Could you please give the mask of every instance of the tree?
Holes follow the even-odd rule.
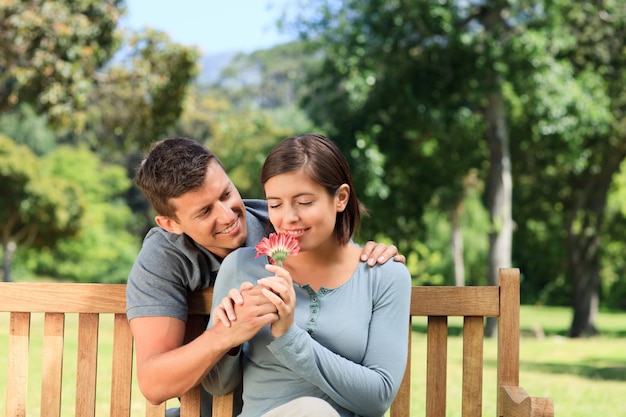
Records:
[[[134,156],[164,134],[166,130],[174,125],[181,115],[188,95],[188,88],[198,71],[197,62],[200,53],[197,49],[184,46],[172,42],[166,33],[149,29],[128,35],[116,59],[95,76],[96,83],[89,96],[90,100],[88,124],[90,138],[86,138],[93,149],[103,147],[121,163],[127,154]],[[84,136],[74,137],[75,143],[85,140]]]
[[[41,248],[51,246],[64,237],[76,235],[79,230],[79,221],[84,211],[84,201],[80,189],[74,184],[51,174],[45,170],[40,160],[25,146],[16,144],[8,137],[0,134],[0,207],[0,218],[4,219],[0,227],[0,243],[3,253],[3,265],[4,281],[10,281],[11,262],[18,247],[36,247]]]
[[[290,126],[279,126],[263,111],[247,108],[239,109],[232,106],[228,99],[219,92],[208,94],[198,91],[188,101],[184,112],[178,124],[168,131],[169,135],[186,136],[202,142],[210,148],[214,150],[231,178],[244,198],[263,198],[263,190],[259,181],[260,171],[267,154],[278,141],[296,133]]]
[[[66,0],[44,1],[27,0],[23,1],[5,1],[0,4],[0,114],[22,103],[32,103],[38,113],[46,113],[51,120],[61,124],[81,128],[84,121],[84,113],[80,111],[86,104],[94,72],[109,60],[119,45],[119,40],[116,27],[123,10],[123,0]]]
[[[533,275],[531,284],[539,291],[557,281],[551,273],[559,263],[572,292],[574,312],[571,336],[595,333],[594,314],[598,306],[600,243],[607,192],[625,154],[624,97],[625,3],[607,0],[593,4],[560,0],[538,2],[489,0],[472,2],[350,0],[345,2],[314,0],[298,7],[302,12],[294,20],[300,33],[322,52],[323,63],[308,81],[313,91],[305,102],[315,121],[341,140],[344,151],[351,156],[376,219],[376,229],[387,232],[408,249],[412,240],[423,237],[422,210],[440,190],[449,187],[461,196],[460,180],[474,168],[486,180],[491,197],[486,198],[492,214],[492,239],[491,272],[511,261],[512,208],[521,229],[542,224],[541,246],[520,249],[516,261],[525,271],[538,272],[546,264],[546,272]],[[559,258],[538,260],[535,253],[544,248]],[[515,205],[510,204],[510,176],[516,184]],[[534,242],[530,232],[520,233],[526,239],[519,247]],[[523,162],[518,169],[511,162],[510,153]],[[507,141],[516,151],[507,151]]]
[[[596,319],[599,303],[602,239],[608,197],[612,182],[626,155],[626,123],[620,115],[626,111],[626,95],[622,89],[626,78],[625,26],[626,5],[620,1],[584,2],[554,1],[529,28],[528,34],[522,37],[517,47],[550,52],[527,64],[535,76],[516,79],[517,90],[529,92],[524,96],[519,95],[515,106],[522,106],[514,115],[515,131],[528,139],[519,141],[515,151],[526,161],[517,176],[520,182],[531,185],[517,203],[528,222],[523,227],[531,226],[536,230],[558,230],[546,242],[548,246],[546,253],[562,246],[566,255],[548,271],[564,271],[570,285],[568,290],[574,313],[569,333],[573,337],[597,334]],[[541,143],[541,150],[537,152],[536,145]]]
[[[80,231],[75,235],[57,240],[54,245],[19,252],[18,260],[24,260],[24,264],[33,272],[42,275],[84,282],[125,282],[135,256],[139,248],[139,241],[128,231],[133,220],[131,212],[124,199],[125,194],[131,184],[124,167],[101,161],[99,157],[84,146],[78,147],[60,146],[41,160],[41,166],[51,175],[76,185],[82,191],[85,207],[82,217],[78,225]]]
[[[7,112],[0,114],[0,132],[14,140],[16,144],[25,145],[38,156],[44,155],[51,151],[56,145],[56,133],[51,129],[45,116],[37,115],[32,107],[27,104],[22,104]]]

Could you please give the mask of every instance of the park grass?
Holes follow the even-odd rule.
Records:
[[[521,316],[522,336],[520,354],[520,384],[530,395],[551,397],[554,401],[556,415],[565,415],[569,417],[623,415],[621,399],[626,389],[626,312],[601,312],[597,322],[602,336],[590,338],[572,339],[565,337],[571,320],[571,310],[564,308],[532,306],[523,306]],[[450,317],[450,339],[448,345],[449,368],[448,373],[448,416],[460,416],[460,384],[462,361],[461,321]],[[426,349],[423,318],[414,318],[412,378],[412,416],[425,416],[424,404],[425,386],[425,355]],[[496,368],[496,339],[487,339],[484,346],[485,357],[483,408],[483,416],[495,416]],[[110,387],[110,368],[113,328],[112,320],[103,319],[99,339],[101,343],[99,358],[98,381]],[[64,384],[61,415],[74,415],[74,398],[76,366],[74,361],[66,360],[64,364]],[[41,369],[41,363],[33,360],[29,371],[28,416],[39,416]],[[34,314],[32,320],[31,357],[42,358],[42,340],[34,334],[41,334],[43,329],[43,315]],[[76,358],[77,317],[69,314],[66,325],[66,351],[70,358]],[[9,316],[5,312],[0,315],[0,363],[7,364]],[[109,416],[110,389],[102,389],[97,392],[96,416]],[[132,394],[131,416],[145,415],[145,401],[135,385]],[[6,386],[6,365],[0,368],[0,394],[5,398]],[[3,397],[0,401],[0,415],[5,415],[5,402]]]

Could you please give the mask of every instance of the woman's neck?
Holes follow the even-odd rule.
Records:
[[[285,267],[291,274],[293,281],[301,285],[309,285],[317,292],[321,287],[332,288],[337,288],[344,284],[350,279],[360,260],[361,249],[352,243],[342,245],[333,245],[333,247],[321,248],[311,251],[302,251],[296,256],[287,258],[285,262]]]

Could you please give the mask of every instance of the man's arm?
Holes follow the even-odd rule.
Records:
[[[137,375],[140,389],[147,400],[153,404],[158,404],[171,398],[180,396],[198,384],[200,381],[231,347],[227,338],[215,334],[218,328],[206,331],[190,343],[183,345],[183,340],[185,332],[185,322],[176,318],[166,317],[139,317],[131,320],[130,325],[133,335],[136,349]]]
[[[259,329],[276,319],[275,306],[265,299],[259,299],[244,304],[239,312],[241,318],[227,327],[220,322],[216,323],[191,342],[184,345],[185,321],[169,317],[140,317],[130,320],[130,326],[135,342],[138,380],[141,391],[148,401],[156,405],[171,398],[178,397],[197,385],[229,350],[240,345],[257,333]]]

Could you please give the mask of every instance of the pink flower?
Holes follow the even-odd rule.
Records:
[[[257,253],[256,258],[262,255],[268,255],[271,264],[277,264],[282,267],[283,262],[288,255],[296,255],[299,253],[300,249],[298,241],[292,236],[286,233],[271,233],[268,238],[263,238],[255,247]]]

